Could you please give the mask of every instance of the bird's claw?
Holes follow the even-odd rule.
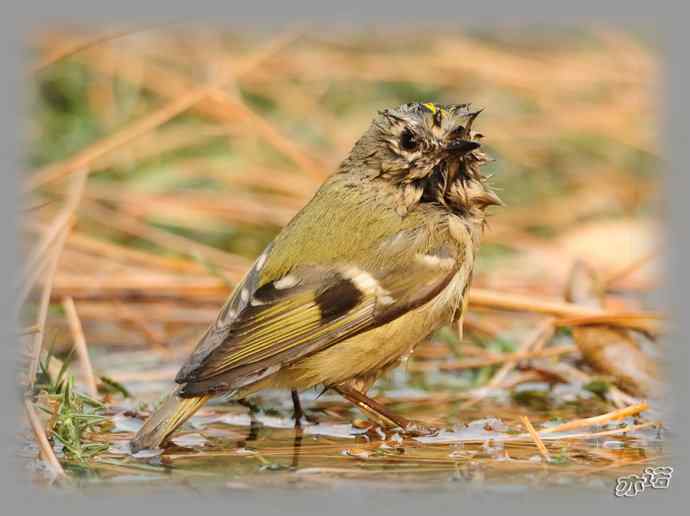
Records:
[[[304,413],[298,415],[293,413],[293,417],[296,426],[300,426],[303,420],[314,425],[318,425],[321,421],[315,415]]]
[[[409,421],[401,430],[404,435],[410,437],[433,436],[437,435],[441,429],[415,421]]]
[[[425,436],[434,436],[438,434],[441,429],[414,421],[409,421],[404,426],[400,425],[394,427],[381,425],[372,423],[365,429],[364,433],[375,439],[380,439],[385,440],[393,436],[398,435],[404,438],[409,438]]]

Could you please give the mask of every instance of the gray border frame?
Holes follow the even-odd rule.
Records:
[[[63,0],[55,3],[24,1],[2,17],[1,49],[4,93],[0,98],[3,166],[0,193],[0,230],[3,238],[0,271],[0,315],[2,382],[2,422],[0,438],[5,455],[0,488],[10,496],[4,510],[75,514],[91,512],[119,514],[129,510],[161,512],[167,515],[186,513],[201,506],[205,511],[280,513],[390,513],[395,515],[501,511],[535,514],[545,512],[620,511],[627,514],[648,513],[651,507],[661,505],[664,513],[681,513],[687,481],[688,445],[688,378],[688,318],[684,316],[684,293],[689,291],[689,274],[682,268],[688,259],[687,222],[690,218],[690,204],[687,199],[690,184],[688,143],[690,119],[686,95],[687,85],[686,48],[690,48],[686,19],[680,9],[663,9],[660,2],[585,0],[558,6],[547,0],[518,2],[512,5],[491,1],[466,3],[450,0],[399,1],[383,3],[347,0],[331,6],[314,0],[295,0],[283,3],[255,1],[236,6],[219,0],[171,1],[155,3],[127,0],[105,3]],[[651,27],[667,60],[667,81],[658,98],[665,104],[662,132],[670,165],[666,191],[670,221],[667,232],[667,268],[670,281],[664,297],[677,324],[677,330],[669,339],[672,408],[666,419],[672,428],[671,445],[675,470],[671,490],[625,500],[593,493],[555,490],[530,490],[512,494],[484,491],[383,493],[351,488],[328,492],[273,490],[260,494],[229,491],[218,496],[201,498],[188,491],[182,496],[168,491],[130,496],[109,491],[106,495],[83,496],[69,492],[37,489],[29,483],[16,456],[17,417],[20,413],[16,386],[17,342],[12,314],[11,284],[19,265],[17,240],[18,202],[21,150],[23,71],[23,37],[33,29],[51,23],[100,23],[125,21],[142,23],[195,22],[223,23],[233,26],[274,26],[292,22],[311,21],[318,24],[359,25],[400,22],[433,28],[435,24],[452,25],[467,22],[528,22],[540,24],[598,22]]]

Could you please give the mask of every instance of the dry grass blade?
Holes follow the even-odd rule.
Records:
[[[31,67],[30,73],[35,74],[40,72],[52,65],[75,54],[115,39],[147,30],[151,28],[156,28],[161,25],[157,24],[149,27],[143,27],[139,29],[129,29],[109,32],[86,40],[74,42],[69,41],[52,48],[40,61]]]
[[[46,269],[50,263],[50,258],[45,258],[39,262],[35,269],[26,277],[17,294],[17,299],[16,301],[17,307],[23,306],[32,290],[40,277],[44,274]],[[48,249],[50,251],[54,247],[62,244],[63,240],[60,236]]]
[[[566,383],[579,384],[584,384],[592,382],[594,378],[588,374],[565,362],[551,363],[541,360],[534,360],[531,364],[532,368],[549,376],[559,378]],[[627,394],[614,385],[609,388],[610,399],[615,407],[622,408],[638,404],[639,400]]]
[[[25,399],[24,404],[27,416],[31,427],[37,440],[42,458],[47,462],[57,477],[65,477],[65,471],[55,455],[46,435],[45,431],[42,426],[39,418],[32,403],[29,399]]]
[[[46,259],[46,277],[39,303],[38,318],[37,324],[39,331],[34,335],[30,357],[29,376],[28,381],[29,391],[33,388],[43,343],[45,328],[52,289],[62,251],[71,228],[71,223],[74,212],[80,200],[88,174],[88,170],[84,169],[74,178],[74,183],[70,189],[68,200],[65,207],[61,213],[64,214],[64,219],[58,229],[58,235],[56,239],[52,256]],[[24,291],[20,296],[23,304],[24,293],[28,294],[31,284],[24,285]]]
[[[229,288],[226,282],[219,278],[207,277],[174,276],[169,277],[150,274],[95,275],[73,274],[61,274],[55,280],[55,293],[60,296],[69,296],[78,299],[105,299],[129,301],[133,298],[145,298],[156,300],[166,297],[198,301],[202,299],[213,302],[222,300],[229,292]]]
[[[165,248],[195,259],[200,256],[209,262],[226,269],[234,274],[244,274],[249,264],[247,260],[210,246],[206,245],[183,236],[174,234],[145,224],[133,217],[118,211],[87,200],[81,211],[98,222],[112,227],[118,230],[150,241]]]
[[[33,325],[28,327],[20,329],[19,334],[20,336],[24,336],[37,333],[39,330],[40,332],[40,327],[37,325]]]
[[[624,267],[610,274],[606,277],[602,279],[602,284],[604,287],[608,287],[635,272],[656,258],[658,258],[659,252],[655,250],[641,257]]]
[[[212,92],[211,99],[216,102],[221,109],[219,113],[227,113],[227,121],[239,118],[244,121],[274,147],[284,154],[312,177],[318,180],[324,179],[327,174],[323,165],[317,163],[304,152],[298,146],[269,123],[250,109],[243,103],[231,98],[222,91],[216,90]]]
[[[154,129],[188,109],[209,93],[216,85],[211,86],[204,86],[194,90],[177,99],[172,101],[161,108],[117,132],[89,146],[72,157],[64,161],[47,166],[34,172],[30,177],[27,183],[27,190],[33,190],[50,182],[59,180],[71,174],[80,168],[87,166],[94,160],[128,143],[134,139]],[[217,83],[222,84],[231,79],[227,72]]]
[[[30,361],[27,380],[29,393],[33,389],[43,345],[45,330],[53,284],[61,255],[61,251],[68,236],[69,227],[64,227],[58,239],[57,245],[48,265],[39,303],[37,324],[39,331],[34,334],[30,355]]]
[[[205,325],[212,321],[217,314],[217,308],[215,304],[204,307],[195,305],[186,307],[174,300],[167,303],[143,303],[131,301],[127,303],[131,313],[126,313],[117,309],[120,303],[115,300],[108,299],[104,302],[85,301],[80,303],[80,314],[83,319],[93,321],[108,321],[115,322],[132,320],[132,314],[145,314],[147,320],[153,323],[161,322],[166,323]]]
[[[71,297],[66,297],[62,303],[72,336],[74,345],[82,368],[86,383],[88,394],[93,398],[97,397],[98,393],[96,378],[94,374],[82,326],[76,308],[74,301]]]
[[[476,288],[471,288],[469,302],[471,306],[484,307],[498,309],[539,313],[547,314],[559,317],[577,317],[603,315],[606,313],[601,310],[588,308],[580,306],[576,304],[555,300],[538,299],[533,296]]]
[[[84,169],[73,182],[67,194],[67,199],[63,208],[55,219],[43,233],[39,241],[34,247],[26,260],[26,263],[22,277],[24,286],[23,284],[22,290],[28,292],[32,287],[45,264],[40,263],[47,258],[46,256],[51,247],[55,242],[58,236],[70,222],[81,199],[88,174],[88,170]],[[24,296],[20,296],[20,302],[22,304]]]
[[[611,314],[588,315],[558,319],[555,324],[562,327],[567,326],[608,325],[645,331],[656,334],[663,330],[663,324],[665,317],[659,314],[649,313],[609,313]]]
[[[493,389],[497,388],[507,377],[520,360],[513,359],[503,364],[486,386],[472,392],[472,397],[459,406],[461,410],[471,407],[482,399]],[[522,342],[518,351],[517,355],[529,352],[533,348],[539,348],[554,335],[555,327],[553,318],[547,318]]]
[[[565,439],[569,440],[582,439],[593,439],[615,435],[624,434],[643,429],[653,427],[659,427],[660,422],[656,421],[649,421],[644,423],[628,425],[624,427],[597,432],[586,432],[557,436],[553,436],[549,434],[543,435],[541,437],[542,439],[551,440],[558,440]],[[547,430],[542,430],[542,434]]]
[[[147,115],[117,132],[89,146],[72,157],[64,161],[50,165],[34,172],[29,179],[27,189],[33,190],[49,182],[58,180],[72,173],[78,169],[87,166],[94,160],[126,144],[161,125],[193,106],[213,92],[217,93],[221,87],[233,80],[237,72],[244,73],[259,63],[274,51],[274,44],[269,48],[248,59],[235,70],[225,70],[214,80],[209,84],[201,86],[181,95],[156,111]]]
[[[534,441],[540,453],[546,462],[551,462],[551,457],[546,447],[527,416],[521,416],[520,419]]]
[[[614,420],[620,419],[641,413],[649,408],[648,403],[642,402],[635,405],[616,410],[602,415],[572,421],[542,430],[542,434],[548,433],[561,432],[578,428],[589,427],[595,425],[602,425]]]
[[[95,238],[75,231],[70,236],[67,246],[79,249],[90,254],[95,254],[109,260],[148,267],[154,270],[160,270],[164,269],[176,272],[202,274],[207,273],[208,269],[199,263],[184,259],[161,256],[115,243],[107,240]]]
[[[487,358],[470,359],[447,363],[441,365],[441,370],[457,370],[469,368],[476,368],[508,362],[513,362],[533,358],[541,358],[552,357],[577,352],[577,347],[574,345],[565,344],[567,345],[555,346],[539,350],[527,351],[522,351],[511,353],[498,354]]]
[[[555,331],[554,321],[551,317],[544,321],[535,329],[533,334],[523,341],[518,351],[518,355],[521,353],[527,353],[534,348],[539,348],[545,343],[551,339]],[[517,364],[519,360],[512,360],[505,363],[496,373],[488,384],[489,388],[497,387],[506,377],[509,373]]]
[[[321,180],[325,177],[325,167],[262,117],[251,110],[241,99],[229,95],[217,86],[195,106],[196,111],[207,117],[219,122],[235,124],[239,119],[245,122],[265,140],[290,159],[313,178]],[[142,62],[138,66],[151,69],[151,73],[145,74],[143,86],[160,96],[168,99],[177,98],[191,87],[188,81],[162,67],[156,67],[152,63]],[[236,66],[235,79],[239,78],[253,70],[262,62],[292,42],[300,35],[302,31],[295,30],[287,32],[276,38],[254,56]],[[112,55],[106,55],[104,60],[101,56],[88,61],[90,65],[107,74],[115,73],[125,79],[140,80],[138,76],[131,76],[132,62],[138,62],[137,56],[133,55],[121,60],[114,59]]]

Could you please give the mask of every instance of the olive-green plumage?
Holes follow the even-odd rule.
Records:
[[[363,394],[381,372],[397,364],[415,345],[438,326],[462,316],[487,206],[501,203],[478,170],[486,160],[471,126],[478,113],[469,111],[469,105],[406,104],[397,109],[381,111],[337,171],[256,260],[175,378],[179,385],[133,439],[133,450],[158,446],[212,395],[222,394],[239,399],[265,387],[303,389],[321,384],[327,387],[354,389]]]

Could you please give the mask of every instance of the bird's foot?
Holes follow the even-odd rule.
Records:
[[[410,437],[433,436],[437,435],[440,431],[440,429],[417,421],[408,421],[405,427],[401,428],[403,435]]]
[[[314,425],[318,425],[320,422],[319,418],[312,414],[309,414],[303,411],[301,413],[293,412],[292,418],[293,418],[295,422],[295,426],[297,427],[301,426],[303,420]]]
[[[372,421],[361,421],[357,424],[353,424],[353,427],[358,429],[363,433],[367,435],[372,439],[388,440],[392,438],[411,438],[425,436],[434,436],[438,434],[441,429],[415,421],[406,421],[404,425],[391,426],[378,424]]]
[[[318,417],[312,414],[304,414],[304,418],[310,423],[317,425],[321,422],[320,421]]]

